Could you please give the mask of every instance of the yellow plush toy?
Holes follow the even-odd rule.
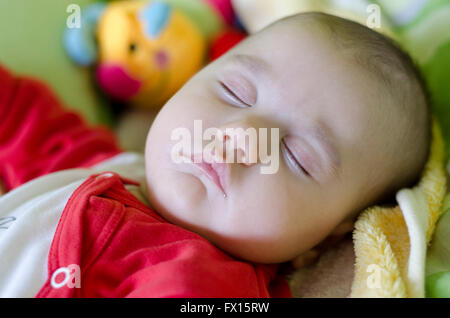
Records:
[[[202,66],[206,49],[205,39],[195,25],[183,13],[172,9],[166,4],[159,2],[151,3],[140,1],[114,3],[108,6],[99,22],[98,31],[99,59],[100,63],[97,69],[97,78],[100,85],[109,95],[121,100],[131,100],[134,104],[145,107],[157,107],[164,103],[194,73]]]
[[[443,205],[447,187],[447,182],[444,164],[444,143],[439,125],[435,119],[433,125],[433,137],[429,159],[423,172],[419,184],[413,188],[400,190],[396,196],[398,205],[392,208],[377,206],[368,209],[361,214],[356,222],[353,237],[356,260],[354,277],[352,288],[351,297],[415,297],[425,297],[425,276],[426,254],[434,233],[437,222],[443,211]]]
[[[128,102],[141,108],[157,110],[196,72],[204,65],[207,55],[209,38],[219,31],[227,23],[208,1],[196,0],[186,0],[179,2],[172,0],[131,0],[129,1],[100,2],[82,10],[82,24],[80,28],[67,28],[65,38],[65,47],[71,58],[79,64],[86,66],[96,64],[97,81],[106,94],[117,100]]]

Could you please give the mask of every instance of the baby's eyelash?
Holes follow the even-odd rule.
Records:
[[[305,175],[309,177],[311,176],[309,172],[305,169],[293,154],[289,147],[287,145],[283,138],[281,141],[281,142],[286,154],[294,163]]]
[[[241,106],[243,107],[251,107],[251,105],[250,105],[241,99],[231,88],[221,81],[219,81],[219,83],[222,89],[227,96],[228,98],[232,99],[235,103],[243,105]],[[235,106],[239,106],[241,105],[237,105]]]

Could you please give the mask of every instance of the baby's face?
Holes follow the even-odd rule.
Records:
[[[373,86],[365,72],[337,53],[335,47],[323,37],[279,23],[251,37],[197,74],[166,104],[157,117],[148,136],[146,153],[147,175],[150,201],[155,209],[168,220],[203,236],[222,249],[237,257],[256,262],[267,263],[287,261],[308,250],[325,238],[352,213],[364,207],[370,198],[363,196],[370,183],[369,174],[383,165],[376,151],[383,143],[378,137],[380,127],[373,123],[382,122]],[[253,128],[258,132],[266,128],[268,137],[267,147],[274,150],[273,145],[279,146],[279,154],[271,164],[277,172],[263,174],[261,168],[269,165],[261,162],[213,164],[208,167],[189,163],[176,163],[172,156],[180,139],[172,140],[172,133],[180,128],[188,129],[194,139],[194,120],[202,123],[202,133],[212,127],[224,132],[228,128]],[[249,158],[251,153],[259,153],[258,147],[248,142],[247,146],[236,150],[237,157]],[[208,160],[219,161],[220,153],[214,153]],[[270,138],[271,131],[278,130],[278,137]],[[223,141],[226,146],[231,139],[224,134]],[[202,140],[202,147],[211,142]],[[192,155],[198,155],[192,147]]]

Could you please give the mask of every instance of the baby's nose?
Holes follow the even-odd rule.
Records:
[[[256,164],[258,160],[258,142],[256,129],[252,127],[226,127],[218,130],[216,136],[216,142],[214,154],[215,158],[222,162],[243,164],[247,166],[251,166]]]

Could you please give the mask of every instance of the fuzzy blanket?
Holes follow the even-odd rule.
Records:
[[[299,269],[289,276],[289,280],[292,296],[296,298],[344,298],[350,296],[354,273],[354,269],[355,257],[353,241],[350,235],[333,248],[325,252],[316,263],[304,268]]]
[[[443,264],[443,258],[450,250],[447,246],[438,248],[433,246],[433,235],[439,220],[444,210],[444,200],[447,188],[447,177],[444,166],[444,144],[439,126],[435,120],[433,124],[433,137],[430,156],[419,183],[416,187],[399,191],[396,197],[398,205],[390,208],[375,206],[364,211],[357,220],[352,237],[348,237],[334,248],[325,252],[315,264],[295,271],[289,278],[293,297],[426,297],[425,284],[429,292],[442,293],[450,289],[448,285],[450,272],[443,272],[441,268],[450,268],[450,264]],[[442,234],[450,228],[450,224],[440,224],[436,238],[447,237]],[[436,274],[438,281],[425,282],[427,274]],[[450,222],[450,218],[442,218],[441,222]],[[436,239],[436,244],[442,245],[442,240]],[[429,269],[433,265],[436,269],[431,273]],[[427,261],[429,265],[426,271]]]

